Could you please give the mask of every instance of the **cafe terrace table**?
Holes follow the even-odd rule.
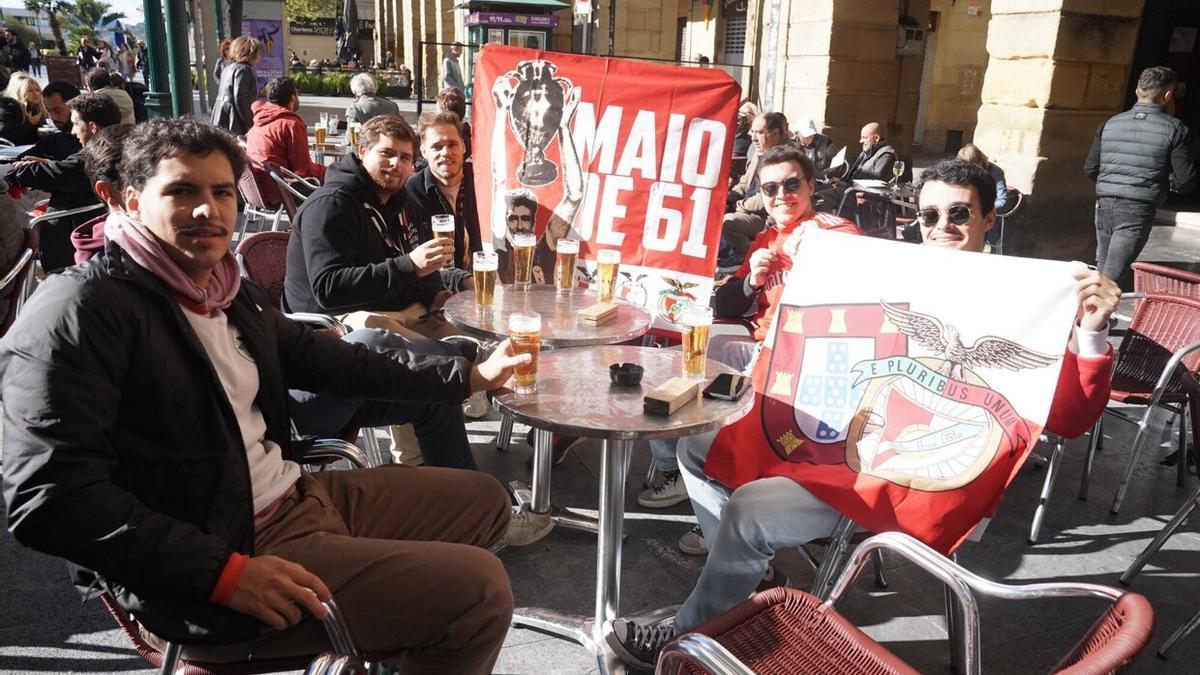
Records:
[[[327,157],[334,163],[339,160],[353,149],[346,142],[347,138],[345,132],[335,134],[327,134],[325,143],[317,144],[315,134],[309,133],[308,138],[309,148],[315,162],[319,164],[325,164]]]
[[[466,333],[487,339],[503,340],[507,335],[507,320],[512,313],[534,311],[542,316],[541,340],[543,348],[556,349],[621,343],[641,337],[648,331],[652,318],[646,309],[624,300],[615,299],[618,309],[618,317],[594,327],[581,324],[577,317],[578,311],[598,302],[597,294],[581,289],[574,289],[568,294],[559,294],[553,285],[535,284],[522,291],[514,286],[497,284],[492,309],[483,312],[475,305],[475,292],[470,290],[455,294],[443,306],[445,318],[453,325]],[[529,502],[531,510],[537,513],[550,512],[556,524],[593,533],[598,532],[598,524],[594,519],[552,506],[549,500],[550,470],[548,462],[545,471],[540,473],[535,466],[532,487],[515,480],[509,484],[519,503]],[[497,450],[502,451],[507,448],[513,424],[512,416],[504,414],[497,440]],[[549,449],[552,440],[552,433],[534,431],[534,446],[543,441]],[[608,383],[606,372],[603,382]]]
[[[11,146],[0,146],[0,161],[13,161],[19,158],[20,155],[34,147],[31,143],[27,145]]]
[[[551,460],[551,432],[603,440],[599,502],[599,528],[594,615],[590,617],[572,616],[544,609],[522,608],[514,612],[513,625],[523,626],[569,639],[585,646],[596,658],[600,673],[623,672],[623,666],[605,640],[609,620],[619,616],[620,572],[625,492],[629,459],[634,441],[682,437],[714,430],[735,422],[750,411],[755,397],[748,391],[737,403],[698,397],[668,417],[647,415],[643,411],[644,393],[682,373],[682,350],[612,345],[541,352],[539,359],[537,393],[525,395],[508,392],[493,397],[494,407],[539,431],[534,453],[535,483],[539,474],[549,475]],[[640,386],[620,387],[609,383],[609,365],[615,363],[638,363],[645,370]],[[735,369],[710,359],[706,361],[706,381],[722,372],[736,373]]]

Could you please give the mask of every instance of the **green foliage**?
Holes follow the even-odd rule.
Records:
[[[349,83],[353,73],[341,72],[326,72],[321,74],[307,73],[294,73],[290,76],[296,84],[298,91],[302,94],[325,96],[351,96]]]
[[[15,17],[7,16],[4,21],[4,27],[8,29],[17,35],[21,44],[27,46],[31,41],[41,46],[41,38],[37,31],[32,27],[18,21]]]
[[[329,18],[340,14],[340,4],[335,0],[285,0],[285,15],[312,18]]]
[[[125,14],[121,12],[112,12],[112,6],[108,3],[101,0],[75,0],[65,13],[83,26],[94,30],[114,20],[125,18]]]

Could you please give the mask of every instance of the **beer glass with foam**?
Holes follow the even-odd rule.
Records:
[[[537,241],[535,235],[522,233],[512,236],[512,251],[513,277],[514,285],[519,289],[527,289],[531,282],[532,260]]]
[[[713,315],[711,307],[706,306],[692,305],[682,312],[680,321],[681,325],[683,356],[683,376],[695,379],[703,379],[705,375],[705,367],[707,347],[711,330]]]
[[[481,309],[489,309],[493,306],[498,264],[498,255],[491,251],[474,252],[472,271],[475,290],[476,305]]]
[[[541,316],[535,312],[521,312],[510,314],[508,321],[508,333],[514,352],[518,354],[527,353],[531,355],[531,360],[528,364],[518,365],[515,370],[515,382],[514,391],[519,394],[531,394],[536,392],[537,388],[538,353],[540,349]]]
[[[599,250],[597,257],[597,282],[599,301],[604,302],[613,302],[621,257],[621,251],[612,249]]]
[[[450,247],[450,257],[443,265],[443,269],[453,267],[454,261],[454,248],[455,228],[454,215],[440,214],[432,216],[431,221],[431,225],[434,237],[442,240],[443,245]]]
[[[576,262],[579,249],[579,240],[559,239],[556,246],[555,280],[555,284],[559,294],[564,295],[569,294],[574,284],[574,278]]]

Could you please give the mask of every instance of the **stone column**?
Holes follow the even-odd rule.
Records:
[[[1005,237],[1005,253],[1094,262],[1094,188],[1083,172],[1083,164],[1098,126],[1123,108],[1129,69],[1137,39],[1143,0],[993,0],[987,42],[989,57],[974,140],[1006,173],[1008,184],[1027,194],[1019,212],[1007,222]]]
[[[848,157],[853,158],[861,126],[873,120],[885,125],[887,140],[906,158],[910,153],[924,55],[922,50],[911,56],[897,55],[901,3],[896,0],[764,0],[751,14],[764,20],[762,31],[756,41],[759,67],[758,82],[763,103],[770,109],[782,112],[791,120],[809,116],[832,137],[837,145],[849,145]],[[908,2],[908,15],[922,31],[928,18],[928,0]],[[777,22],[771,22],[777,10]]]
[[[678,15],[677,3],[662,2],[658,0],[618,0],[615,29],[615,56],[648,57],[673,60],[675,53],[676,22]],[[595,50],[598,55],[608,55],[609,33],[609,5],[602,2],[598,7],[598,24]],[[566,16],[565,9],[562,16]]]

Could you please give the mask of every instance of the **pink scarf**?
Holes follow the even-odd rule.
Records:
[[[237,264],[232,253],[227,252],[213,269],[207,288],[200,288],[166,253],[159,242],[143,225],[124,212],[110,212],[105,222],[105,236],[119,246],[138,264],[160,279],[184,303],[199,313],[207,314],[218,309],[225,309],[231,305],[240,287],[240,277]]]

